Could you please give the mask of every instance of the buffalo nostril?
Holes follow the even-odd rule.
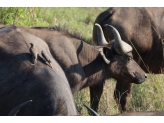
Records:
[[[145,78],[147,78],[147,74],[145,74]]]

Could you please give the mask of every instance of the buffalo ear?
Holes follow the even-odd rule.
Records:
[[[108,52],[107,53],[107,48],[105,47],[98,46],[97,49],[100,53],[106,63],[106,64],[110,64],[110,60],[106,59],[108,58],[106,57]]]

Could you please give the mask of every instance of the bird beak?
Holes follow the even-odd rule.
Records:
[[[31,44],[30,42],[29,44]]]

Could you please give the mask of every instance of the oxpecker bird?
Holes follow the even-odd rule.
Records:
[[[34,64],[31,65],[35,65],[35,64],[37,61],[37,53],[38,55],[37,50],[34,44],[32,43],[28,43],[31,44],[30,50],[31,56],[32,54],[33,62]]]
[[[49,63],[51,68],[52,68],[51,60],[49,58],[47,53],[42,50],[42,55],[45,61]]]

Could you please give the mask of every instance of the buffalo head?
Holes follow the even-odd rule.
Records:
[[[116,79],[121,81],[123,80],[128,82],[132,82],[138,84],[139,84],[145,81],[145,78],[147,78],[147,76],[143,70],[140,67],[133,59],[132,51],[132,47],[121,39],[121,37],[119,33],[113,26],[109,25],[103,25],[111,29],[114,36],[114,40],[112,40],[109,44],[104,37],[104,35],[101,27],[99,24],[95,24],[97,27],[98,41],[100,46],[98,46],[98,49],[104,60],[108,65],[108,69],[111,76]]]

